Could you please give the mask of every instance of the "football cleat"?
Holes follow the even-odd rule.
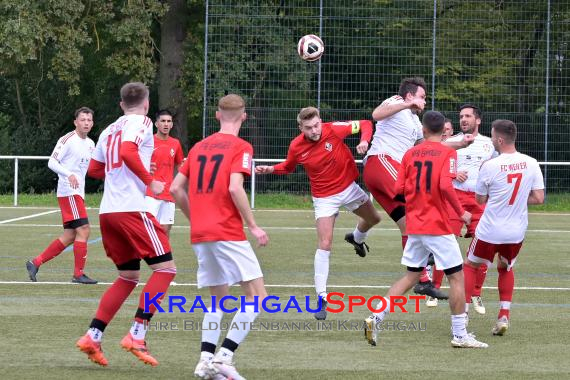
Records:
[[[37,281],[36,275],[39,269],[40,268],[35,265],[34,265],[32,261],[27,261],[26,264],[26,268],[28,272],[30,280],[34,282],[38,282]]]
[[[482,300],[480,296],[472,296],[471,299],[471,303],[472,303],[475,310],[478,314],[484,315],[486,312],[486,310]]]
[[[447,293],[444,292],[439,289],[435,288],[433,284],[429,281],[424,282],[420,282],[414,286],[413,291],[417,294],[429,296],[434,298],[443,299],[445,300],[449,298]]]
[[[245,378],[239,374],[234,364],[228,359],[223,356],[217,355],[212,360],[208,365],[211,378],[214,379],[221,379],[223,378],[233,380],[245,380]]]
[[[357,255],[364,258],[369,251],[369,247],[365,242],[359,243],[358,243],[354,240],[354,236],[353,233],[349,233],[345,235],[345,239],[344,240],[353,246]]]
[[[426,299],[426,306],[429,307],[437,307],[438,305],[438,299],[430,296],[427,296]]]
[[[495,325],[492,330],[492,334],[496,336],[502,336],[505,334],[509,327],[509,321],[507,317],[506,316],[502,316],[502,317],[498,319]]]
[[[365,338],[370,345],[372,346],[376,346],[377,344],[376,316],[372,315],[371,316],[365,319],[365,327],[364,332]]]
[[[149,352],[144,340],[135,340],[129,332],[121,341],[120,344],[123,349],[130,352],[134,355],[141,361],[146,364],[153,366],[157,366],[158,362]]]
[[[318,298],[323,301],[321,301],[321,307],[319,311],[317,312],[315,312],[314,316],[316,320],[326,320],[327,316],[327,309],[326,311],[327,305],[327,301],[323,298]],[[317,305],[318,307],[318,302]]]
[[[461,338],[456,336],[454,336],[451,342],[451,346],[458,348],[489,348],[488,344],[476,340],[473,334],[467,334],[467,335]]]
[[[97,281],[88,277],[87,275],[83,274],[82,275],[78,277],[74,276],[71,281],[72,283],[87,284],[97,284]]]
[[[210,373],[209,364],[211,360],[209,360],[201,359],[198,363],[196,367],[194,372],[194,376],[197,378],[204,379],[212,379],[212,377]]]
[[[76,346],[84,353],[87,354],[88,358],[95,363],[103,366],[107,366],[108,362],[103,353],[101,347],[101,343],[93,341],[91,337],[87,333],[76,342]]]

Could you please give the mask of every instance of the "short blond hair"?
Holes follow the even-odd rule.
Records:
[[[309,120],[315,117],[320,117],[320,113],[318,109],[314,107],[305,107],[307,108],[302,108],[297,116],[297,119],[298,125],[301,125],[303,121]]]
[[[121,91],[120,89],[121,100],[126,108],[136,107],[142,104],[149,96],[149,89],[144,83],[140,82],[131,82],[122,86]]]
[[[218,105],[219,111],[234,111],[241,110],[245,108],[245,103],[244,99],[240,96],[236,94],[229,94],[219,99]]]

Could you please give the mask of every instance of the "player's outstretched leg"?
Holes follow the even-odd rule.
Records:
[[[32,260],[30,260],[26,262],[26,268],[28,272],[30,280],[33,282],[37,282],[37,280],[36,276],[39,270],[39,267],[34,264]]]
[[[344,238],[345,241],[353,246],[357,255],[364,258],[369,251],[369,247],[366,242],[362,241],[360,242],[356,242],[354,233],[350,233],[346,234]]]

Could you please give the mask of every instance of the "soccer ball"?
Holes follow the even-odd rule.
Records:
[[[324,52],[324,44],[320,37],[312,34],[304,36],[300,38],[298,42],[297,51],[299,55],[303,60],[312,62],[317,60],[321,57]]]

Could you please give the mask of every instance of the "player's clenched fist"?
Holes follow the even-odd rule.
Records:
[[[255,169],[255,173],[258,174],[270,174],[274,172],[274,167],[272,166],[265,166],[261,165],[263,166],[256,166]]]

